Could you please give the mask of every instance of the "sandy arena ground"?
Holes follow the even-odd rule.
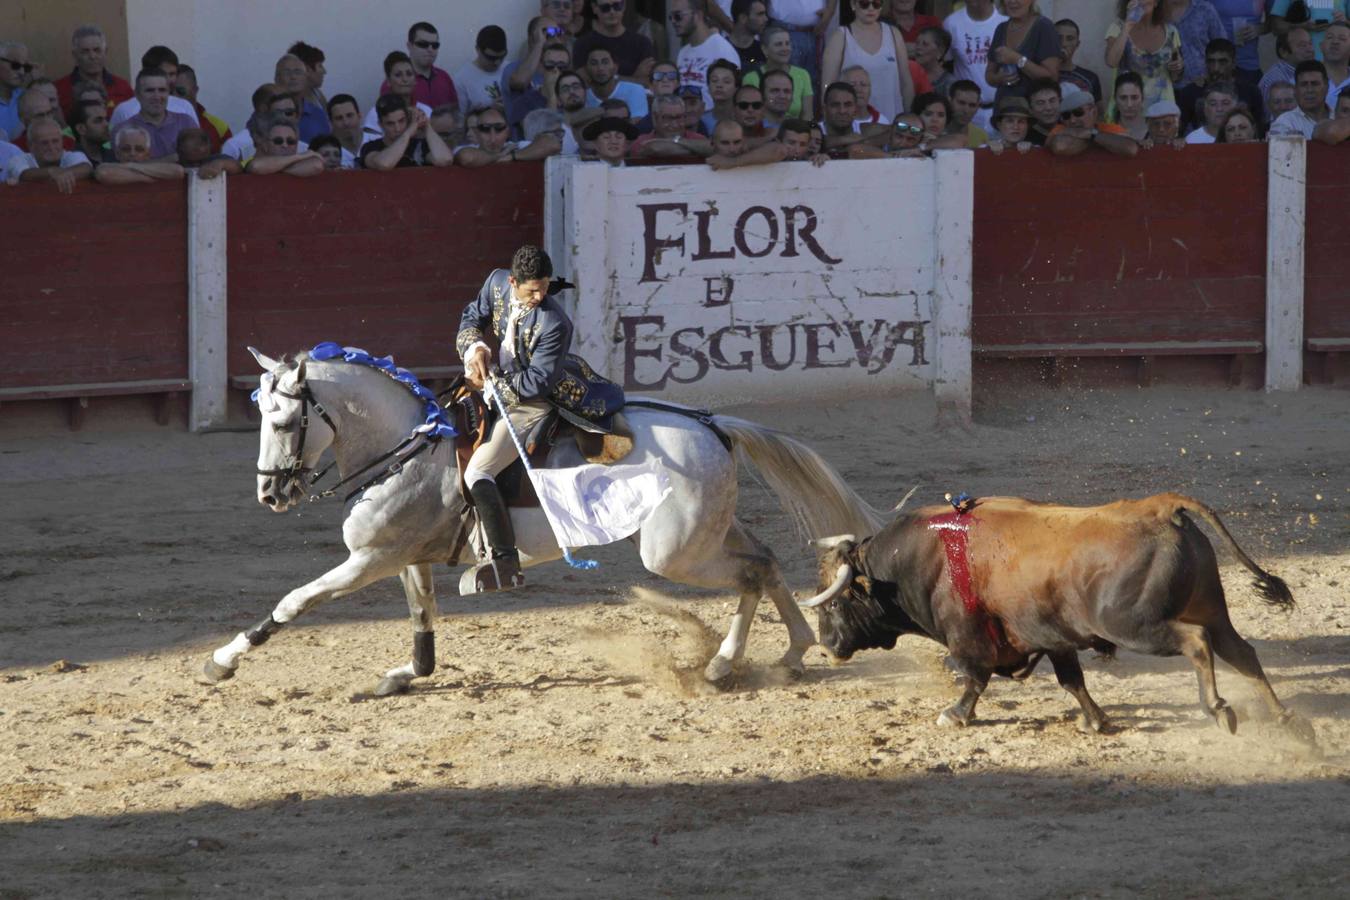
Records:
[[[787,637],[770,603],[761,607],[736,686],[722,694],[703,689],[697,675],[729,621],[734,599],[675,588],[644,573],[627,546],[602,549],[598,574],[545,566],[520,594],[458,600],[451,571],[439,571],[438,670],[410,695],[376,701],[365,694],[411,647],[404,598],[392,580],[320,609],[246,658],[235,680],[213,688],[192,681],[210,650],[262,617],[284,593],[340,561],[339,505],[313,505],[280,517],[254,502],[255,433],[117,432],[92,409],[87,431],[0,440],[0,898],[169,896],[760,897],[1042,896],[1343,897],[1350,895],[1350,544],[1350,393],[1325,387],[1274,398],[1252,391],[1160,388],[1008,392],[981,410],[972,431],[937,431],[926,399],[816,411],[759,407],[736,411],[805,437],[871,502],[888,507],[917,482],[919,503],[959,490],[1088,503],[1173,489],[1215,506],[1248,553],[1291,583],[1299,608],[1279,615],[1257,602],[1244,571],[1220,552],[1233,620],[1256,647],[1278,693],[1316,727],[1320,748],[1305,750],[1261,717],[1252,692],[1232,670],[1220,665],[1219,688],[1240,713],[1239,734],[1230,738],[1203,715],[1189,663],[1122,654],[1114,663],[1083,656],[1090,690],[1116,724],[1110,735],[1080,735],[1072,702],[1045,665],[1026,684],[995,680],[969,729],[948,731],[933,722],[956,693],[936,645],[914,638],[833,669],[814,648],[804,680],[788,682],[773,668]],[[742,516],[778,550],[794,589],[811,590],[814,562],[767,491],[743,476]]]

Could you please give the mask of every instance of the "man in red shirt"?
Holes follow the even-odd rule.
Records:
[[[407,51],[415,73],[413,101],[427,105],[433,110],[441,106],[451,104],[458,105],[458,95],[451,77],[446,71],[434,65],[441,45],[437,29],[428,22],[419,22],[410,27],[408,34]],[[387,80],[382,85],[380,91],[381,96],[390,92],[390,87]]]
[[[72,52],[76,65],[69,74],[56,81],[59,102],[64,115],[68,118],[73,114],[76,88],[80,83],[90,81],[102,84],[108,95],[108,109],[110,114],[118,104],[134,97],[134,90],[128,81],[109,72],[106,68],[107,40],[101,29],[95,25],[84,25],[76,28],[72,36]]]

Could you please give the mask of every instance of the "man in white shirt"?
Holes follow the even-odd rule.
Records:
[[[504,107],[501,90],[501,67],[507,55],[507,39],[503,28],[490,24],[479,31],[476,41],[476,57],[467,62],[454,73],[453,79],[458,95],[458,102],[461,113],[466,113],[469,109],[486,106]]]
[[[1239,102],[1236,85],[1230,82],[1210,86],[1206,92],[1202,104],[1203,125],[1186,134],[1185,142],[1189,144],[1211,144],[1216,142],[1221,125],[1228,114]]]
[[[1325,67],[1321,61],[1312,60],[1299,63],[1295,72],[1295,85],[1298,108],[1282,114],[1272,123],[1269,136],[1288,135],[1300,135],[1306,139],[1312,138],[1317,125],[1331,117],[1326,102],[1327,76]]]
[[[995,10],[993,0],[967,0],[965,7],[952,13],[944,20],[943,27],[952,37],[951,55],[954,62],[954,73],[957,80],[971,80],[981,89],[981,110],[972,122],[979,127],[988,130],[996,89],[985,78],[989,49],[995,30],[1008,17]]]
[[[90,178],[92,170],[91,162],[83,153],[64,150],[62,128],[55,120],[49,118],[32,121],[28,128],[28,142],[31,152],[12,156],[5,167],[5,179],[9,185],[33,181],[50,181],[64,194],[72,194],[76,181]]]
[[[669,20],[683,44],[676,61],[681,85],[695,85],[703,91],[705,108],[712,108],[713,102],[706,85],[708,68],[716,59],[724,59],[739,67],[740,58],[735,48],[723,35],[711,32],[706,19],[706,0],[669,0]]]
[[[191,101],[179,96],[174,92],[179,66],[179,61],[174,51],[167,47],[157,45],[149,49],[142,57],[142,69],[158,69],[164,73],[169,85],[168,112],[177,113],[190,117],[195,127],[200,127],[200,121],[195,108]],[[139,114],[141,110],[140,102],[135,96],[115,106],[109,125],[114,131],[123,122]]]
[[[1350,86],[1350,22],[1336,21],[1328,25],[1323,37],[1322,48],[1322,60],[1327,70],[1329,87],[1326,102],[1330,108],[1335,109],[1340,92]]]

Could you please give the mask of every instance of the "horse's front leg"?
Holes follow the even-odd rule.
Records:
[[[375,690],[376,696],[385,696],[408,691],[414,678],[430,675],[435,669],[434,625],[437,614],[434,584],[431,564],[409,565],[399,574],[408,604],[413,626],[413,653],[411,662],[387,672]]]
[[[403,566],[392,554],[367,551],[355,552],[343,563],[311,582],[288,593],[267,618],[250,630],[239,634],[229,643],[215,650],[204,666],[203,679],[208,683],[217,683],[233,676],[242,656],[251,649],[264,643],[285,624],[322,602],[351,593],[381,578],[395,575]]]

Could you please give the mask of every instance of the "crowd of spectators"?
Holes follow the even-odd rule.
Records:
[[[288,46],[252,97],[252,114],[237,130],[202,106],[198,74],[166,46],[150,47],[130,81],[107,70],[107,39],[96,25],[81,25],[71,35],[72,70],[53,82],[18,40],[0,41],[0,164],[7,182],[49,181],[68,194],[82,178],[113,184],[233,174],[312,176],[328,171],[511,164],[564,153],[621,166],[637,160],[689,158],[722,169],[796,161],[923,156],[937,149],[1133,155],[1151,147],[1258,141],[1275,134],[1339,144],[1350,132],[1350,42],[1346,0],[1115,0],[1115,20],[1104,35],[1106,80],[1078,63],[1081,30],[1073,20],[1050,21],[1032,0],[969,0],[940,21],[918,0],[544,0],[518,41],[496,24],[477,32],[474,57],[451,73],[440,66],[441,32],[432,22],[412,23],[403,48],[385,54],[377,91],[325,94],[325,53],[302,40]],[[1277,62],[1262,71],[1256,42],[1273,33]]]

